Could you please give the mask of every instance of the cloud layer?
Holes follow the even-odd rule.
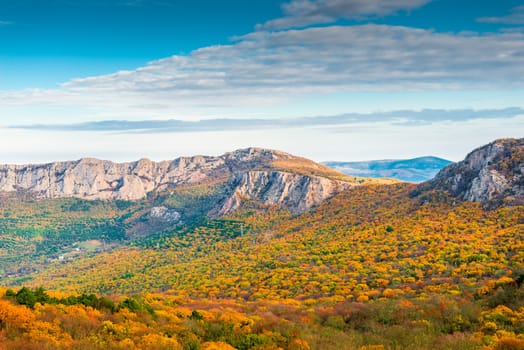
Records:
[[[225,96],[244,96],[249,95],[278,97],[282,94],[364,90],[379,91],[395,91],[425,89],[447,89],[524,86],[524,81],[514,77],[524,75],[524,33],[484,34],[442,34],[427,30],[404,27],[368,24],[359,26],[337,26],[278,32],[257,32],[239,38],[235,44],[202,48],[186,56],[176,56],[152,62],[146,66],[132,71],[121,71],[113,74],[73,80],[63,85],[63,90],[71,95],[80,94],[134,93],[140,95],[186,99],[207,97],[218,101]]]
[[[355,19],[360,20],[380,16],[390,15],[403,10],[411,10],[423,6],[432,0],[294,0],[284,4],[282,7],[285,17],[272,20],[256,27],[260,30],[275,30],[304,27],[309,25],[316,24],[332,23],[340,19]]]
[[[79,131],[157,133],[200,132],[211,132],[249,130],[324,127],[344,127],[366,123],[389,123],[395,125],[424,125],[441,122],[461,122],[485,119],[509,119],[524,114],[524,109],[518,108],[507,108],[495,110],[433,110],[411,111],[398,111],[368,114],[348,114],[333,116],[279,119],[212,119],[196,121],[170,120],[146,120],[140,121],[114,120],[90,122],[71,124],[41,124],[9,126],[13,129],[46,130],[51,131]]]
[[[524,25],[524,6],[519,6],[514,8],[513,8],[510,14],[506,16],[498,17],[485,17],[477,19],[479,22],[488,23],[504,24],[519,25]]]
[[[238,38],[235,44],[202,48],[184,56],[176,56],[156,61],[135,70],[118,72],[113,74],[72,80],[56,90],[35,90],[0,94],[0,103],[4,105],[41,103],[81,104],[85,105],[117,108],[132,104],[174,106],[256,106],[309,94],[358,91],[401,91],[498,88],[510,89],[524,86],[524,80],[514,78],[524,75],[524,33],[474,34],[458,35],[404,27],[368,24],[357,26],[337,26],[277,32],[257,32]]]
[[[133,71],[126,71],[104,76],[73,80],[63,86],[70,91],[121,91],[126,92],[170,94],[186,97],[194,92],[202,96],[213,96],[225,94],[245,95],[247,91],[257,94],[287,92],[316,92],[348,90],[387,90],[429,88],[450,88],[524,84],[514,77],[524,75],[524,35],[516,33],[511,34],[471,35],[440,34],[425,30],[381,25],[364,25],[348,27],[337,26],[271,33],[263,32],[253,33],[240,38],[234,45],[208,47],[195,51],[187,56],[177,56],[157,61]]]

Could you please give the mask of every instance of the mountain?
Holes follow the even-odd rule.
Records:
[[[437,174],[439,170],[452,163],[451,161],[431,156],[402,160],[377,160],[354,162],[324,162],[323,164],[347,175],[354,176],[358,176],[374,178],[394,178],[402,181],[418,183],[431,179]]]
[[[15,276],[23,279],[29,272],[38,271],[59,258],[74,258],[120,247],[166,230],[180,230],[184,232],[214,220],[233,215],[238,211],[252,213],[277,209],[283,213],[296,215],[307,211],[343,191],[365,185],[392,183],[394,181],[350,177],[315,162],[278,151],[256,148],[246,148],[215,157],[199,156],[178,158],[172,161],[155,162],[145,159],[127,163],[117,163],[89,158],[73,161],[34,165],[0,165],[0,280],[6,276]],[[235,224],[224,224],[230,235],[238,234],[239,226]]]
[[[436,179],[422,184],[353,178],[307,160],[276,151],[256,149],[239,150],[219,157],[186,158],[168,163],[192,169],[179,177],[186,180],[156,185],[142,198],[132,201],[118,199],[50,198],[29,189],[0,193],[0,349],[287,349],[291,350],[434,349],[524,349],[524,244],[522,239],[524,206],[518,200],[522,187],[522,140],[500,140],[471,152],[464,161],[443,169]],[[486,193],[501,201],[491,208],[473,202]],[[106,168],[99,177],[116,175]],[[317,204],[320,194],[333,193]],[[118,176],[136,176],[127,170]],[[483,190],[502,187],[506,188],[497,192]]]
[[[520,205],[524,204],[524,138],[518,139],[500,139],[476,149],[467,155],[463,161],[448,166],[441,170],[434,179],[420,185],[416,192],[417,194],[430,191],[443,191],[456,198],[463,200],[478,202],[492,206],[499,206],[505,204]]]
[[[210,208],[210,214],[214,216],[225,215],[237,209],[242,201],[247,199],[269,204],[282,205],[295,213],[302,212],[347,188],[377,181],[351,178],[322,165],[283,152],[256,148],[249,148],[227,153],[218,157],[201,156],[183,157],[170,161],[154,162],[147,159],[126,163],[118,163],[90,158],[86,158],[75,161],[59,162],[37,165],[0,165],[0,192],[12,193],[17,192],[27,193],[38,199],[50,199],[70,197],[92,200],[127,200],[134,201],[154,195],[168,195],[178,188],[205,186],[210,187],[212,192],[222,194],[213,198],[215,202]]]

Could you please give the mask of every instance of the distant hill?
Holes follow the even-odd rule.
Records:
[[[323,164],[347,175],[376,178],[394,178],[402,181],[420,183],[431,179],[443,168],[453,163],[451,161],[436,157],[429,156],[410,159],[400,160],[378,160],[354,162],[324,162]]]

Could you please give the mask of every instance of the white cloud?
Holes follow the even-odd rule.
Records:
[[[512,89],[524,87],[524,81],[516,78],[524,75],[524,33],[461,34],[443,33],[405,27],[367,24],[358,26],[336,26],[274,32],[255,32],[239,38],[231,45],[205,47],[183,56],[175,56],[152,62],[136,70],[122,71],[112,74],[72,80],[55,90],[43,89],[0,93],[0,112],[5,116],[15,108],[61,106],[65,109],[95,115],[98,120],[108,119],[181,118],[210,113],[217,117],[224,111],[252,109],[282,104],[291,99],[305,96],[315,99],[324,94],[369,91],[382,92],[437,91],[471,89]]]
[[[483,17],[478,19],[479,22],[486,23],[508,24],[517,25],[524,25],[524,6],[517,6],[519,7],[514,7],[509,15],[500,17]]]
[[[337,134],[330,128],[299,128],[291,130],[287,129],[258,129],[211,132],[190,132],[173,135],[168,133],[154,134],[139,134],[84,132],[67,132],[53,131],[0,129],[0,164],[9,163],[30,163],[77,159],[83,157],[93,157],[118,161],[129,161],[147,157],[157,160],[172,159],[182,155],[187,156],[198,154],[216,155],[239,148],[254,146],[278,149],[319,161],[337,160],[344,161],[388,158],[393,159],[410,158],[426,155],[433,155],[452,160],[460,160],[473,149],[501,137],[521,137],[524,126],[524,117],[517,117],[513,119],[488,119],[453,122],[441,122],[429,125],[417,125],[409,127],[387,124],[366,123],[346,128],[337,127]]]
[[[286,17],[271,20],[261,25],[257,26],[257,29],[270,30],[274,30],[303,27],[314,24],[331,23],[341,19],[364,19],[372,17],[391,15],[399,11],[405,11],[418,8],[430,2],[432,0],[293,0],[281,6]]]
[[[475,34],[461,35],[435,33],[427,30],[381,25],[341,26],[295,30],[274,33],[258,32],[241,37],[235,45],[205,47],[185,56],[176,56],[156,61],[134,71],[124,71],[109,75],[74,80],[64,85],[64,90],[74,93],[87,92],[125,92],[182,98],[203,97],[248,96],[262,98],[268,94],[318,92],[345,90],[398,90],[429,88],[458,88],[482,85],[489,87],[503,85],[524,84],[514,77],[524,75],[524,35],[517,33],[479,35]]]
[[[337,133],[341,128],[350,129],[360,128],[362,124],[376,125],[415,126],[436,124],[444,122],[461,122],[465,121],[493,119],[506,120],[520,116],[524,116],[524,109],[515,107],[514,108],[474,110],[470,109],[455,110],[427,109],[418,111],[410,110],[403,110],[377,113],[369,113],[365,114],[353,113],[331,116],[292,118],[277,118],[235,119],[229,118],[188,121],[172,119],[168,120],[139,120],[135,121],[123,120],[108,120],[79,123],[57,124],[48,124],[12,125],[7,128],[14,129],[38,130],[47,131],[75,131],[98,132],[133,133],[139,134],[162,133],[220,132],[254,130],[269,130],[315,128],[330,128]]]

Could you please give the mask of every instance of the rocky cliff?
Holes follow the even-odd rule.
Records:
[[[147,159],[143,159],[136,162],[124,163],[116,163],[88,158],[70,162],[59,162],[40,165],[6,165],[0,166],[0,192],[11,192],[21,190],[32,192],[39,198],[77,197],[87,199],[115,199],[134,200],[142,198],[149,192],[160,189],[169,184],[184,184],[197,182],[208,176],[207,171],[216,169],[223,165],[223,159],[217,159],[202,157],[195,157],[191,158],[181,158],[171,162],[153,162]]]
[[[257,200],[266,204],[271,204],[282,205],[289,209],[294,213],[299,213],[303,212],[351,186],[350,183],[312,175],[305,175],[290,173],[279,171],[246,171],[248,172],[238,173],[233,176],[229,182],[230,193],[215,211],[211,212],[213,216],[221,216],[230,213],[239,208],[243,200],[247,199],[252,200]]]
[[[500,139],[473,151],[462,161],[448,166],[440,171],[434,179],[418,186],[418,192],[436,189],[446,191],[452,196],[463,200],[479,202],[492,205],[507,204],[524,204],[524,138],[520,139]]]
[[[199,156],[178,158],[172,161],[154,162],[147,159],[126,163],[116,163],[95,159],[87,158],[76,161],[60,162],[38,165],[0,165],[0,192],[28,192],[37,198],[44,199],[66,197],[76,197],[84,199],[119,200],[136,200],[146,197],[149,193],[166,191],[179,187],[210,183],[218,184],[224,187],[224,197],[217,203],[213,211],[217,215],[224,215],[238,208],[243,199],[252,199],[268,204],[282,205],[297,213],[304,211],[352,185],[361,184],[363,180],[356,181],[333,170],[306,159],[293,156],[283,152],[256,148],[250,148],[227,153],[218,157]]]

